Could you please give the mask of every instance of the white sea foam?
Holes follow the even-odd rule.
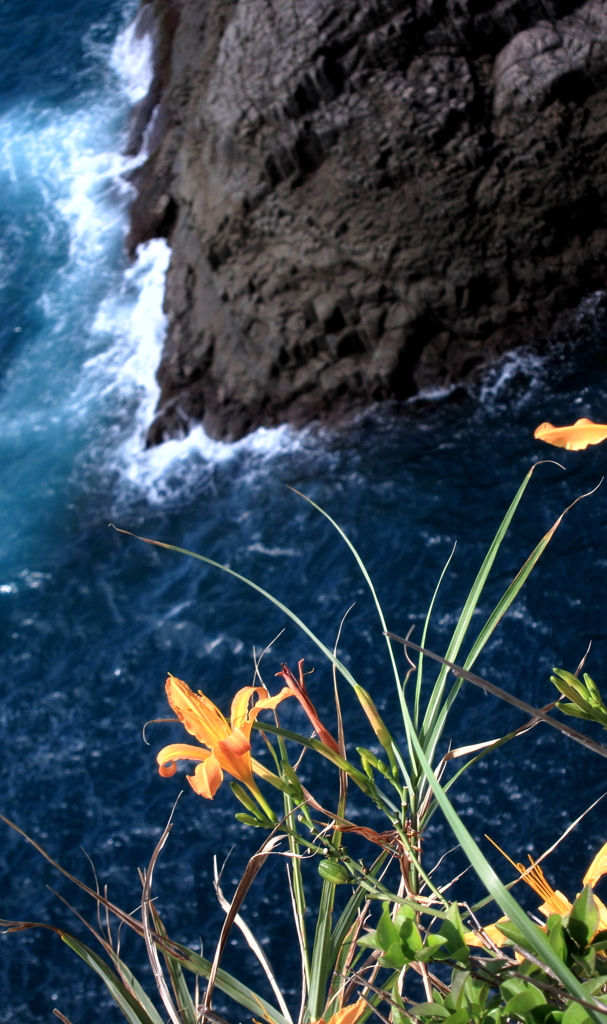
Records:
[[[138,17],[118,35],[111,54],[111,66],[121,81],[123,89],[132,105],[145,97],[151,84],[153,75],[153,41],[150,34],[141,34]]]

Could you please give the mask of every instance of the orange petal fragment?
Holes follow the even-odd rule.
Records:
[[[164,777],[170,777],[174,775],[177,769],[176,761],[185,760],[205,761],[210,755],[210,751],[192,745],[184,744],[172,744],[164,747],[157,755],[157,760],[160,775]]]
[[[223,781],[223,772],[220,764],[215,756],[212,753],[205,762],[198,765],[193,776],[187,776],[188,781],[196,793],[208,799],[213,799],[215,794]]]
[[[366,1008],[367,1004],[365,1000],[361,999],[355,1003],[338,1010],[330,1019],[329,1024],[355,1024]]]
[[[560,427],[556,427],[549,423],[544,423],[537,427],[534,433],[534,437],[552,445],[570,450],[584,450],[590,445],[597,444],[607,439],[607,425],[595,423],[587,418],[580,418],[574,425]]]
[[[561,891],[555,889],[545,902],[540,905],[539,910],[547,917],[555,913],[561,915],[569,913],[573,906]]]
[[[483,931],[494,945],[500,948],[507,945],[512,945],[512,941],[508,939],[499,929],[498,925],[503,922],[507,922],[509,918],[503,917],[496,923],[483,927]],[[465,933],[464,938],[467,945],[477,947],[486,948],[487,945],[482,936],[477,932],[470,931]]]
[[[584,886],[589,885],[594,888],[596,883],[607,871],[607,842],[595,856],[588,869],[584,877],[583,882]]]

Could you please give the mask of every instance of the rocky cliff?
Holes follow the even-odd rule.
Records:
[[[214,438],[235,439],[258,426],[338,416],[379,399],[403,397],[468,376],[512,345],[543,335],[559,314],[607,281],[607,2],[564,0],[148,0],[142,7],[142,30],[156,25],[156,76],[149,96],[135,113],[131,150],[147,139],[149,157],[136,174],[129,247],[159,234],[169,238],[173,252],[165,290],[169,329],[158,377],[162,393],[149,444],[185,433],[195,420]]]

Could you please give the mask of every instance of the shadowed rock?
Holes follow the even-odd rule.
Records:
[[[149,443],[184,433],[192,421],[202,420],[210,436],[233,440],[260,425],[338,417],[379,399],[404,397],[469,376],[512,345],[543,335],[559,314],[605,283],[607,259],[607,2],[563,0],[153,0],[142,9],[156,18],[157,74],[148,104],[150,157],[133,178],[139,193],[133,205],[130,248],[155,235],[168,236],[173,250],[165,298],[170,327],[158,376],[162,392]]]

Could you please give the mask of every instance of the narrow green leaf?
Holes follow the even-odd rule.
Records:
[[[74,937],[66,933],[61,933],[62,940],[82,958],[104,982],[114,1000],[130,1024],[158,1024],[158,1015],[151,1017],[131,992],[129,992],[125,986],[111,969],[94,951]]]
[[[309,992],[308,997],[307,1018],[312,1021],[316,1021],[323,1016],[329,975],[331,968],[330,960],[332,919],[335,889],[335,885],[324,879],[317,915],[316,927],[311,959]]]
[[[127,989],[131,991],[155,1024],[164,1024],[163,1020],[156,1008],[147,994],[126,964],[113,950],[110,955],[121,979],[124,983]]]

